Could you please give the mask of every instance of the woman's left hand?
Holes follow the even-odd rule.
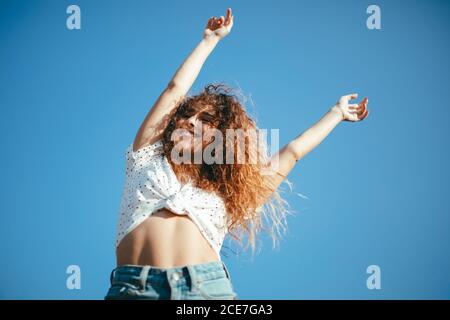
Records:
[[[336,109],[343,114],[342,115],[344,121],[353,121],[351,122],[361,121],[368,117],[369,111],[367,107],[368,103],[368,99],[366,96],[359,104],[353,104],[349,103],[349,101],[358,97],[357,93],[346,95],[341,97],[337,103],[332,109]]]

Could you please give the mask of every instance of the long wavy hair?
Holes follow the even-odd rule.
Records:
[[[215,151],[222,152],[223,160],[233,147],[233,162],[206,164],[203,160],[201,164],[175,163],[171,156],[174,145],[172,134],[177,128],[178,119],[189,117],[194,112],[207,105],[212,107],[214,111],[214,119],[209,119],[214,128],[219,130],[225,138],[229,129],[240,129],[246,132],[251,131],[258,132],[256,122],[249,116],[239,98],[228,85],[220,84],[207,84],[198,95],[182,97],[173,110],[167,117],[162,136],[164,152],[178,179],[182,182],[190,181],[197,187],[218,194],[224,201],[227,213],[229,235],[239,243],[245,250],[251,247],[253,254],[256,247],[257,234],[261,231],[266,231],[272,239],[274,248],[279,242],[280,237],[287,228],[286,214],[290,213],[289,206],[280,193],[281,189],[275,187],[266,174],[269,167],[266,142],[259,139],[256,150],[250,139],[245,139],[244,145],[236,139],[232,141],[227,140]],[[258,161],[238,161],[238,155],[245,155],[245,160],[249,158],[256,153]],[[290,182],[284,177],[283,181],[290,186]],[[243,240],[246,235],[248,240],[245,246]],[[280,174],[274,170],[273,174]]]

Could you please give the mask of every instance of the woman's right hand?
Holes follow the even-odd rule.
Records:
[[[234,17],[232,14],[231,8],[228,8],[227,11],[226,18],[223,17],[225,16],[221,16],[217,19],[216,17],[211,17],[208,22],[204,31],[204,38],[208,38],[216,36],[220,39],[224,38],[225,36],[229,34],[233,26]]]

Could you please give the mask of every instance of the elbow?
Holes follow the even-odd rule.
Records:
[[[303,157],[302,153],[299,147],[293,142],[292,142],[288,144],[286,150],[288,155],[291,160],[291,161],[296,162]]]
[[[166,89],[168,90],[172,90],[177,87],[177,86],[173,80],[171,80],[168,84]]]
[[[168,91],[172,92],[177,95],[183,96],[185,95],[187,91],[180,85],[173,81],[170,81],[167,86],[166,89],[166,91]]]

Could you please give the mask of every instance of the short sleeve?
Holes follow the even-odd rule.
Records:
[[[141,167],[149,163],[153,160],[157,158],[154,157],[164,153],[162,140],[158,140],[152,144],[142,147],[135,151],[133,151],[133,143],[129,144],[126,149],[125,153],[126,163],[126,174],[130,175],[133,170],[137,165]]]
[[[126,158],[135,160],[141,158],[151,157],[155,155],[162,154],[163,152],[163,143],[161,139],[159,139],[153,143],[142,147],[135,151],[133,149],[133,141],[126,149]]]

